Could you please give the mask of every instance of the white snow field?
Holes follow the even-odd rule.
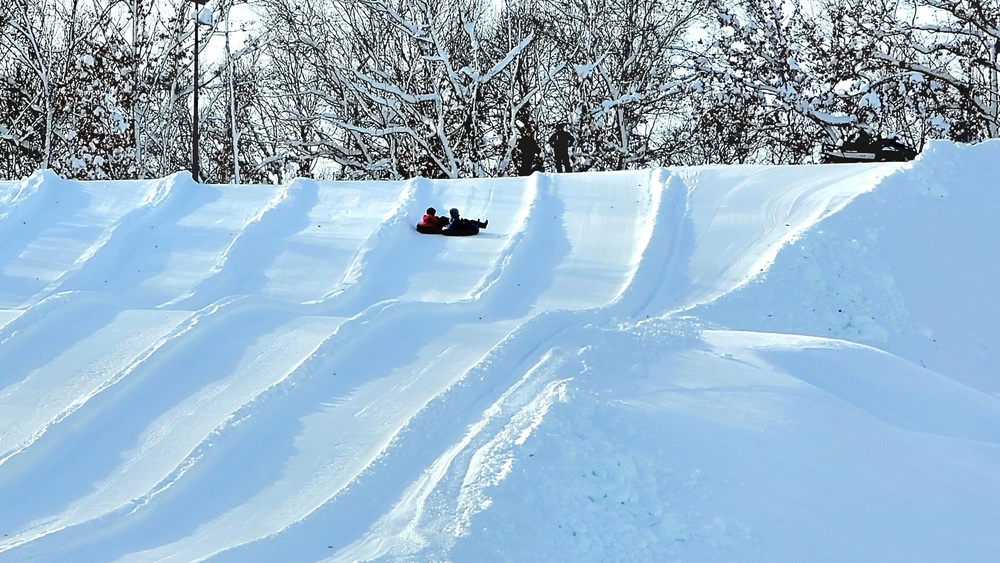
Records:
[[[210,561],[241,562],[388,561],[987,562],[1000,555],[1000,142],[971,146],[934,142],[915,162],[905,164],[704,167],[481,180],[332,183],[299,180],[285,186],[194,185],[187,172],[153,182],[74,182],[42,172],[0,188],[0,562]],[[419,235],[412,227],[429,205],[491,221],[478,237]]]

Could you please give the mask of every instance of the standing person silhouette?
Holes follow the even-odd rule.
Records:
[[[572,172],[572,167],[569,156],[569,147],[574,142],[574,138],[570,133],[566,131],[564,122],[556,125],[556,131],[548,138],[548,144],[553,148],[555,159],[555,164],[557,172]]]
[[[529,176],[537,169],[536,164],[536,158],[542,152],[534,137],[532,129],[527,128],[516,143],[518,176]]]

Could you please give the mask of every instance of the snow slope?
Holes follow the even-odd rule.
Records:
[[[995,290],[1000,223],[999,143],[969,147],[938,142],[911,164],[707,167],[484,180],[334,183],[299,180],[285,186],[194,185],[186,174],[149,182],[72,182],[42,171],[21,182],[0,182],[0,562],[13,561],[989,561],[1000,552],[1000,304]],[[428,205],[490,220],[489,229],[469,239],[419,235],[411,227]]]

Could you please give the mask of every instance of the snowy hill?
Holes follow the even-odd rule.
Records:
[[[298,181],[286,186],[202,186],[185,174],[150,182],[79,183],[40,173],[0,187],[0,561],[853,561],[988,561],[1000,553],[1000,304],[996,291],[1000,237],[1000,143],[967,147],[938,142],[909,164],[694,168],[485,180],[337,183]],[[420,235],[411,228],[428,205],[490,220],[489,229],[469,239]]]

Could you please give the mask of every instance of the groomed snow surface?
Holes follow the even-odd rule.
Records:
[[[986,562],[1000,555],[1000,142],[971,147],[936,142],[911,164],[705,167],[485,180],[331,183],[298,180],[286,186],[196,186],[187,173],[145,182],[73,182],[43,172],[0,189],[0,561],[389,561]],[[479,237],[420,236],[412,227],[428,205],[490,220]]]

